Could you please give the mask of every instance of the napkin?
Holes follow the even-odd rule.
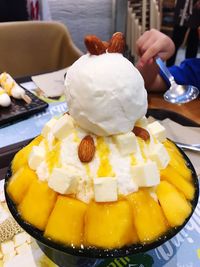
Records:
[[[66,73],[68,68],[65,68],[58,71],[53,72],[39,75],[30,77],[40,90],[44,96],[52,98],[59,97],[64,94],[63,93],[65,88],[64,85],[64,76]]]
[[[174,141],[190,144],[200,143],[200,127],[193,127],[183,126],[169,119],[166,119],[160,122],[165,127],[167,135],[168,138]],[[198,176],[200,175],[200,152],[195,152],[187,150],[184,151],[191,161],[196,171]]]

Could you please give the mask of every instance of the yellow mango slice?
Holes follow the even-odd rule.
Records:
[[[172,184],[180,191],[184,194],[187,199],[192,200],[194,197],[195,189],[193,185],[187,180],[183,178],[184,177],[180,175],[172,166],[168,165],[166,168],[160,171],[161,176],[161,180],[165,180]]]
[[[56,201],[57,195],[53,190],[49,188],[48,184],[46,182],[42,182],[38,180],[34,180],[28,190],[21,203],[19,204],[18,209],[23,219],[25,220],[34,226],[41,230],[44,230],[46,226],[49,216],[53,208]]]
[[[111,203],[101,203],[91,202],[86,213],[85,222],[85,241],[87,245],[90,245],[103,248],[118,248],[130,244],[138,242],[138,238],[134,228],[131,208],[127,200],[121,200],[120,201]]]
[[[179,163],[183,162],[181,163],[185,163],[185,161],[181,153],[174,143],[169,140],[167,140],[163,143],[165,147],[169,152],[173,152],[173,155],[174,153],[176,157],[177,155],[177,159],[179,162]]]
[[[170,159],[169,165],[170,165],[186,179],[186,180],[191,181],[192,177],[192,173],[190,169],[187,166],[185,160],[182,155],[174,144],[168,140],[166,141],[165,141],[164,145],[169,153]]]
[[[180,192],[172,185],[169,182],[165,181],[161,181],[161,183],[157,186],[157,190],[156,190],[159,201],[161,206],[170,226],[175,227],[183,224],[186,218],[190,215],[191,211],[191,207],[190,203],[186,200],[185,196]]]
[[[84,220],[84,216],[88,205],[76,199],[68,197],[62,196],[58,196],[56,203],[52,212],[49,218],[45,231],[44,235],[47,237],[59,242],[69,245],[80,246],[83,242]]]
[[[169,140],[167,139],[166,139],[163,144],[164,144],[165,147],[171,149],[171,150],[176,152],[180,154],[180,153],[175,144]]]
[[[12,200],[17,204],[19,204],[22,200],[25,195],[31,184],[34,180],[37,180],[37,176],[35,172],[32,170],[26,165],[27,166],[22,167],[14,173],[10,179],[7,189],[7,191]]]
[[[38,136],[33,140],[26,146],[23,148],[18,152],[17,152],[12,161],[11,167],[12,173],[14,173],[21,167],[28,164],[28,158],[33,146],[37,146],[42,141],[43,137],[41,136],[42,135]]]
[[[128,200],[129,200],[132,206],[134,220],[137,233],[139,238],[141,242],[149,242],[154,240],[166,232],[168,228],[168,225],[160,206],[150,195],[148,191],[144,189],[141,189],[137,192],[133,193],[128,196]]]

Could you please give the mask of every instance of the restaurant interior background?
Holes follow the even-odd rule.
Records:
[[[86,1],[79,0],[75,1],[71,0],[48,0],[48,4],[51,18],[54,20],[58,20],[67,25],[75,43],[80,49],[84,50],[83,38],[86,33],[93,33],[105,40],[109,39],[112,33],[117,30],[122,30],[124,33],[126,29],[126,14],[131,13],[133,30],[138,31],[137,35],[142,33],[145,29],[149,29],[150,26],[158,29],[165,30],[165,32],[170,33],[170,27],[167,27],[160,21],[168,19],[170,15],[173,21],[173,7],[176,0],[161,1],[163,0],[142,0],[138,1],[134,0],[102,0],[101,2],[92,0],[84,0]],[[170,9],[169,16],[165,11]],[[159,25],[163,24],[163,26]]]
[[[121,31],[126,32],[126,37],[129,51],[133,57],[135,54],[135,40],[146,30],[153,27],[160,30],[170,36],[172,35],[175,0],[142,0],[138,1],[134,0],[103,0],[99,1],[89,0],[75,0],[77,1],[69,0],[48,0],[48,4],[49,12],[51,19],[60,21],[65,24],[68,28],[76,45],[83,51],[85,51],[85,47],[83,41],[84,35],[87,33],[93,33],[105,40],[109,39],[113,31]],[[176,61],[177,64],[184,59],[184,44],[183,44],[177,56]],[[43,8],[46,8],[45,4]]]
[[[83,40],[86,34],[94,34],[98,36],[103,40],[107,40],[111,37],[113,32],[120,31],[126,33],[127,45],[130,59],[137,61],[135,50],[135,43],[139,36],[146,30],[153,28],[160,30],[170,36],[172,36],[174,21],[174,9],[176,0],[103,0],[99,1],[91,0],[37,0],[21,0],[12,5],[12,1],[3,0],[0,4],[1,11],[1,15],[0,21],[5,21],[14,20],[18,16],[19,20],[29,19],[32,20],[40,20],[49,21],[47,20],[59,21],[67,26],[74,42],[81,51],[86,52]],[[185,40],[178,52],[176,63],[180,63],[184,58],[185,54],[184,52]],[[18,15],[18,11],[24,13],[22,18],[20,14]],[[19,5],[19,10],[16,9]],[[7,18],[9,20],[3,20]],[[189,0],[184,3],[189,2]]]

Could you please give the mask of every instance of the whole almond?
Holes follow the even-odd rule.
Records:
[[[88,51],[91,55],[98,55],[102,54],[106,52],[106,48],[103,43],[97,36],[93,35],[87,35],[84,40],[86,47]]]
[[[150,138],[149,132],[145,129],[141,127],[135,126],[134,126],[133,130],[132,130],[135,135],[141,138],[145,141],[149,140]]]
[[[90,162],[93,158],[95,153],[95,146],[93,138],[89,135],[88,135],[84,137],[80,143],[78,149],[78,154],[80,161],[86,163],[86,162]]]
[[[109,43],[109,45],[107,49],[107,52],[112,53],[123,53],[125,48],[125,39],[123,33],[119,32],[115,32],[117,33],[114,33]]]

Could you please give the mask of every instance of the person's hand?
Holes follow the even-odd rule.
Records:
[[[166,35],[157,30],[153,29],[150,30],[145,32],[144,33],[137,41],[136,44],[137,53],[140,57],[138,63],[137,61],[137,66],[140,70],[145,64],[152,65],[150,64],[154,62],[154,57],[158,56],[164,60],[166,60],[172,56],[175,50],[175,47],[173,41]]]
[[[137,40],[136,45],[137,53],[140,57],[138,62],[137,62],[136,66],[140,72],[143,77],[145,83],[145,87],[146,87],[148,91],[164,91],[167,87],[167,85],[159,74],[159,69],[155,61],[155,57],[158,56],[163,60],[166,60],[172,56],[175,50],[175,46],[172,40],[166,35],[154,29],[150,29],[152,30],[147,31]]]

